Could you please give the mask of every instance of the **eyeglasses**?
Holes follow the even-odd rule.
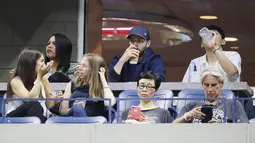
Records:
[[[137,86],[141,89],[145,89],[143,88],[146,87],[146,89],[150,90],[155,88],[155,86],[149,85],[145,85],[141,84]]]

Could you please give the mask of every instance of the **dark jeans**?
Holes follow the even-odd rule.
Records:
[[[248,119],[250,119],[254,118],[254,111],[253,104],[253,100],[247,100],[243,101],[244,103],[244,109],[247,115]],[[253,97],[249,97],[247,98],[251,98]],[[243,102],[241,101],[240,101],[241,103]]]
[[[42,107],[40,103],[37,101],[28,101],[30,102],[26,102],[11,112],[6,115],[6,117],[28,117],[33,116],[37,117],[42,121],[40,122],[45,123],[46,119],[46,117],[44,117],[43,112],[44,112]]]
[[[79,104],[76,104],[72,106],[66,115],[66,116],[70,117],[68,116],[77,117],[87,117],[85,109]]]

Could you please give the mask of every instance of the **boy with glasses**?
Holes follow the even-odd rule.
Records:
[[[140,117],[135,120],[132,117],[132,113],[131,115],[130,109],[125,110],[122,115],[122,119],[124,122],[128,122],[131,120],[132,123],[137,122],[137,123],[141,122],[154,123],[171,123],[173,119],[172,118],[169,111],[165,109],[157,107],[158,106],[154,105],[153,100],[140,100],[140,104],[137,106],[139,106],[141,110]],[[138,96],[141,98],[153,98],[159,87],[161,83],[159,76],[155,75],[155,73],[148,71],[149,72],[141,73],[139,78],[137,82],[137,86]]]

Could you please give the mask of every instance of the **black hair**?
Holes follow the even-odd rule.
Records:
[[[59,33],[55,33],[50,37],[54,36],[55,37],[56,49],[56,59],[59,63],[57,69],[58,70],[62,68],[63,73],[64,72],[67,72],[69,70],[70,66],[72,50],[72,45],[71,41],[66,35]],[[49,62],[51,60],[45,55],[45,63]]]
[[[222,39],[226,38],[225,37],[225,31],[224,33],[223,29],[218,26],[214,25],[207,25],[209,26],[205,26],[210,30],[214,30],[218,32],[221,36]]]
[[[148,72],[144,72],[140,73],[140,75],[137,81],[137,87],[139,85],[139,81],[142,79],[147,79],[156,81],[155,82],[155,88],[157,91],[160,86],[161,82],[160,76],[151,71],[146,71]]]

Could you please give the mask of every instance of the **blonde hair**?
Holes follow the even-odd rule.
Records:
[[[204,78],[208,76],[209,75],[211,75],[215,77],[219,82],[223,82],[224,80],[224,75],[223,74],[219,69],[210,67],[208,68],[206,68],[203,72],[200,78],[202,84],[204,79]]]
[[[101,67],[105,68],[106,71],[105,72],[106,81],[108,81],[107,79],[108,75],[106,63],[104,59],[99,55],[94,53],[88,53],[84,55],[82,59],[85,58],[87,58],[88,61],[90,66],[91,70],[87,78],[86,77],[86,81],[84,81],[79,77],[76,78],[75,83],[76,84],[79,86],[84,85],[88,85],[89,87],[89,94],[90,98],[103,98],[104,96],[103,92],[103,88],[99,75],[98,71],[99,71]]]

